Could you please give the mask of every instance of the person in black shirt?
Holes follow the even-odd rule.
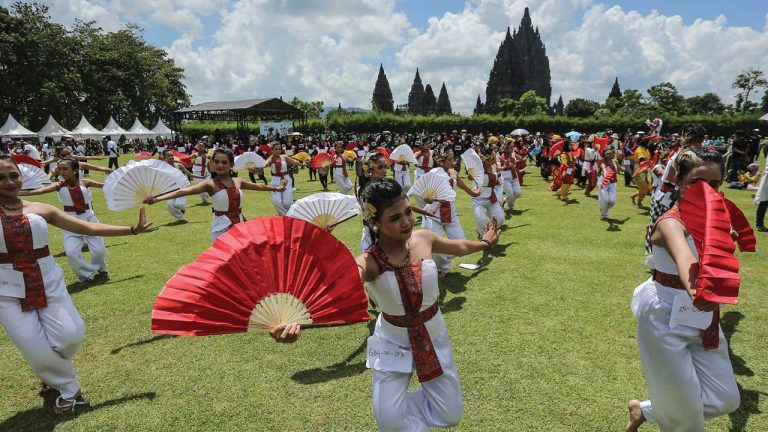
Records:
[[[749,161],[748,153],[749,147],[749,142],[745,139],[743,131],[737,130],[735,133],[735,138],[732,144],[731,169],[728,177],[726,181],[732,182],[738,180],[739,171],[744,169]]]

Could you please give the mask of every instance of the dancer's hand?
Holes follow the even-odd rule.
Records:
[[[500,230],[498,227],[498,222],[495,216],[491,218],[491,219],[486,226],[486,229],[482,237],[482,241],[487,241],[491,247],[495,246],[498,242],[500,234]]]
[[[148,222],[146,220],[145,209],[142,205],[139,212],[139,220],[137,224],[133,228],[136,234],[146,231],[153,223],[152,221]]]
[[[299,338],[301,330],[299,324],[294,322],[295,323],[291,323],[274,327],[270,331],[270,335],[276,342],[283,343],[291,343],[295,342]]]
[[[430,204],[434,203],[434,199],[426,197],[424,197],[424,201],[426,204]]]
[[[155,198],[154,196],[150,196],[143,200],[143,204],[153,205],[155,202]]]

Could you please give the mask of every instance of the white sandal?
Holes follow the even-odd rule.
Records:
[[[58,414],[68,411],[74,412],[76,406],[86,406],[90,404],[78,394],[77,396],[70,398],[57,397],[55,401],[54,412]]]

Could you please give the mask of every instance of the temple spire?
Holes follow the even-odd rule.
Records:
[[[385,73],[383,68],[383,64],[380,64],[380,67],[372,98],[372,108],[374,111],[389,112],[394,112],[394,102],[391,90]]]

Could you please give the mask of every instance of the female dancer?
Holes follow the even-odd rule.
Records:
[[[598,192],[598,200],[601,211],[601,219],[605,220],[609,218],[609,210],[616,204],[617,186],[617,181],[619,170],[616,162],[614,158],[616,152],[611,148],[606,148],[604,152],[604,157],[600,164],[598,182],[599,191]]]
[[[566,142],[563,148],[563,152],[560,156],[561,165],[562,183],[561,187],[557,190],[556,194],[561,201],[568,201],[568,197],[570,193],[570,188],[573,186],[576,169],[575,159],[571,152],[571,142]]]
[[[304,163],[298,161],[290,156],[282,155],[282,145],[278,142],[271,143],[272,152],[270,156],[266,161],[266,166],[270,167],[272,171],[272,176],[271,180],[273,188],[285,183],[284,189],[280,190],[276,189],[272,191],[272,202],[279,215],[286,215],[293,202],[293,179],[288,170],[288,165],[299,166],[304,166]]]
[[[177,223],[180,224],[187,223],[185,218],[186,204],[186,197],[180,197],[175,199],[167,201],[167,207],[170,214],[177,219]],[[175,161],[174,156],[171,150],[165,150],[163,154],[164,162],[177,169],[178,169],[187,176],[187,178],[193,177],[199,181],[204,180],[207,176],[197,175],[189,172],[184,165]]]
[[[57,191],[65,213],[80,220],[92,223],[99,223],[93,211],[93,207],[90,188],[102,188],[104,184],[88,179],[80,179],[80,164],[77,160],[70,158],[62,158],[58,162],[57,170],[62,179],[61,181],[32,191],[23,191],[19,193],[20,196],[44,194]],[[103,238],[99,236],[90,236],[63,230],[63,244],[66,255],[73,271],[82,282],[96,278],[108,279],[106,259],[108,255]],[[83,244],[87,245],[91,256],[90,261],[86,260],[82,252]]]
[[[120,236],[141,233],[153,223],[145,221],[144,209],[140,209],[138,225],[128,227],[91,223],[72,216],[48,204],[19,200],[22,183],[20,171],[13,160],[6,156],[0,156],[0,225],[2,232],[0,239],[0,277],[5,283],[0,286],[0,323],[44,385],[60,391],[53,410],[58,413],[74,409],[76,405],[84,405],[81,387],[71,360],[79,349],[84,337],[84,323],[74,306],[66,289],[63,271],[50,254],[48,247],[48,223],[70,232],[88,236]]]
[[[491,218],[495,218],[499,223],[503,223],[504,219],[504,214],[499,201],[502,195],[502,188],[499,170],[497,170],[495,153],[487,147],[478,147],[480,156],[483,160],[484,170],[481,193],[480,195],[472,198],[473,206],[473,211],[476,221],[476,229],[479,237],[482,236],[488,223]]]
[[[507,211],[513,211],[516,199],[521,195],[521,188],[519,180],[519,175],[517,167],[518,157],[511,144],[507,147],[505,147],[501,157],[501,173],[503,181],[503,187],[506,197]]]
[[[431,427],[449,427],[457,424],[463,415],[463,404],[458,376],[445,324],[437,302],[439,295],[436,265],[431,258],[432,253],[460,256],[490,248],[497,243],[499,234],[494,221],[488,224],[481,241],[447,240],[427,230],[413,231],[414,219],[412,209],[400,186],[393,179],[385,178],[369,184],[361,193],[364,209],[364,218],[375,234],[375,243],[367,252],[357,258],[358,268],[362,279],[370,284],[370,295],[381,310],[373,335],[368,340],[368,353],[367,366],[373,370],[373,394],[374,414],[380,430],[401,431],[427,430]],[[408,393],[408,388],[414,368],[421,383],[421,389]],[[392,355],[375,356],[376,352],[390,352],[416,360],[403,365]]]
[[[213,217],[211,237],[214,242],[220,235],[228,231],[232,226],[245,220],[242,214],[242,189],[249,190],[279,192],[286,188],[287,181],[283,180],[279,186],[268,186],[255,184],[238,178],[231,177],[232,167],[234,163],[234,155],[231,150],[224,148],[219,148],[214,151],[212,158],[212,173],[216,175],[212,179],[203,181],[197,184],[172,192],[153,197],[147,198],[144,202],[151,205],[158,202],[195,194],[206,192],[211,195]]]
[[[464,240],[466,237],[460,222],[454,201],[442,201],[435,203],[427,201],[428,206],[424,209],[432,213],[439,212],[439,219],[425,217],[421,219],[423,228],[431,231],[440,236],[444,231],[447,238],[453,240]],[[461,178],[454,168],[455,162],[453,151],[448,144],[435,151],[435,160],[441,167],[434,170],[428,175],[440,176],[455,190],[457,186],[472,197],[479,197],[482,191],[478,185],[473,191]],[[443,278],[449,273],[453,256],[434,253],[433,257],[439,272],[438,277]]]
[[[415,153],[416,159],[418,162],[414,172],[414,182],[421,176],[429,172],[434,166],[433,150],[431,150],[432,142],[427,138],[425,138],[421,144],[421,149]]]
[[[206,145],[201,141],[196,144],[195,148],[196,152],[194,156],[192,171],[192,174],[194,174],[196,183],[199,183],[210,178],[208,166],[209,161],[207,155]],[[209,205],[209,196],[206,192],[201,194],[202,203],[205,205]]]
[[[343,154],[344,150],[342,146],[342,141],[335,142],[334,151],[334,165],[332,166],[333,170],[333,178],[338,186],[340,193],[345,194],[352,190],[353,186],[348,174]]]
[[[60,173],[58,166],[59,161],[67,158],[75,160],[79,162],[79,170],[89,170],[98,171],[106,173],[110,173],[114,170],[85,162],[93,159],[102,160],[103,156],[87,156],[73,155],[70,147],[65,146],[59,151],[59,155],[41,163],[49,166],[49,178],[63,180]]]
[[[652,230],[651,239],[655,268],[652,278],[637,287],[633,295],[632,310],[637,318],[637,340],[651,400],[642,401],[630,400],[629,405],[630,420],[625,430],[635,432],[643,422],[657,423],[662,431],[703,431],[705,420],[735,411],[741,403],[729,356],[727,342],[718,324],[713,341],[703,336],[710,331],[703,332],[697,328],[681,324],[670,327],[673,299],[680,293],[688,293],[700,310],[719,314],[719,304],[696,300],[695,280],[698,269],[698,255],[692,239],[681,219],[679,206],[675,204],[671,209],[658,218]],[[690,185],[700,181],[706,182],[716,190],[721,185],[724,173],[724,161],[718,152],[698,149],[690,149],[682,152],[677,159],[676,183],[681,197]]]
[[[598,149],[594,149],[595,145],[593,141],[588,141],[587,146],[584,152],[584,162],[582,166],[582,174],[585,178],[585,189],[584,196],[591,196],[591,193],[597,185],[597,175],[598,165],[600,157]]]

